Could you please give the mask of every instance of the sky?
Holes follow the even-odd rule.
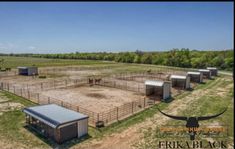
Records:
[[[234,45],[233,41],[234,39],[234,11],[233,2],[0,2],[0,53],[59,53],[82,52],[115,52],[140,50],[145,51],[163,51],[170,50],[174,48],[186,48],[200,50],[218,50],[233,49]]]

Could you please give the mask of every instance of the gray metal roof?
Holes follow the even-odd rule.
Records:
[[[212,70],[217,70],[217,68],[215,67],[207,67],[207,69]]]
[[[186,79],[187,77],[188,76],[176,75],[171,75],[170,78],[173,79]]]
[[[164,81],[151,80],[147,80],[146,82],[145,80],[145,85],[158,86],[163,86],[164,82]]]
[[[210,72],[210,70],[206,69],[200,69],[197,71],[202,72]]]
[[[33,68],[38,68],[34,66],[20,66],[16,68],[20,69],[24,69]]]
[[[27,69],[29,67],[16,67],[19,69]]]
[[[202,74],[200,73],[202,72],[187,72],[187,74],[198,75]]]
[[[65,108],[57,105],[55,104],[50,104],[46,105],[34,106],[32,107],[24,108],[23,111],[24,112],[33,117],[41,121],[54,128],[58,127],[58,126],[72,122],[78,121],[83,119],[87,119],[88,117],[88,116]]]

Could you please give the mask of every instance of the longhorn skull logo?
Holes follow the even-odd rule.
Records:
[[[193,117],[177,116],[175,116],[164,113],[158,108],[159,112],[160,112],[164,115],[173,119],[177,120],[181,120],[186,121],[186,128],[188,128],[188,131],[190,136],[190,140],[194,140],[195,138],[196,133],[197,135],[197,130],[196,132],[195,128],[199,128],[199,121],[213,119],[211,118],[215,118],[223,114],[227,109],[227,108],[223,111],[221,113],[209,116]]]

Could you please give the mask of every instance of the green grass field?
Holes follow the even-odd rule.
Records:
[[[3,59],[4,59],[4,61],[1,65],[0,63],[0,67],[5,68],[16,68],[19,66],[30,66],[34,65],[39,67],[54,66],[61,66],[78,65],[99,65],[114,64],[114,62],[106,61],[88,60],[74,60],[56,59],[36,58],[30,57],[20,57],[4,56],[0,56],[0,60]]]

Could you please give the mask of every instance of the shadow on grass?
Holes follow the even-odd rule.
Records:
[[[194,89],[195,88],[191,88],[191,87],[185,90],[189,91],[193,91]]]
[[[206,84],[206,82],[201,82],[198,84]]]
[[[48,138],[31,127],[26,125],[26,126],[23,127],[42,141],[46,143],[48,145],[53,148],[62,149],[67,149],[75,145],[85,141],[86,140],[90,139],[92,137],[89,134],[80,138],[75,138],[71,140],[65,142],[61,144],[56,143],[55,141],[49,138]]]
[[[171,97],[164,100],[161,100],[162,102],[169,103],[173,101],[174,100],[176,99],[173,97]]]

